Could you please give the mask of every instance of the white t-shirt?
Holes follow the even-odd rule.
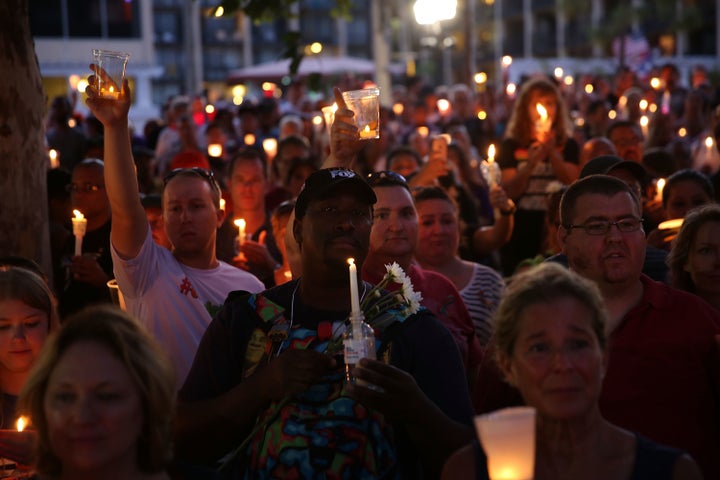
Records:
[[[192,268],[181,263],[166,249],[154,243],[149,229],[141,250],[135,258],[124,260],[120,257],[114,247],[111,248],[115,275],[118,285],[124,296],[127,311],[139,320],[166,350],[175,366],[179,389],[187,376],[200,341],[215,312],[224,302],[229,292],[236,290],[244,290],[254,293],[264,290],[264,285],[252,274],[221,261],[217,267],[210,269]]]

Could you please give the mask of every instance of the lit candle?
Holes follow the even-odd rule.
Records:
[[[265,138],[262,143],[263,149],[268,157],[273,160],[277,153],[277,140],[274,138]]]
[[[22,432],[28,424],[28,420],[25,416],[21,416],[17,419],[16,423],[16,427],[18,432]]]
[[[254,134],[250,133],[249,133],[244,136],[244,143],[247,145],[254,145],[256,141],[256,138]]]
[[[106,89],[105,86],[102,87],[100,92],[100,96],[104,98],[114,99],[118,99],[120,94],[113,85],[109,85]]]
[[[376,138],[376,133],[374,129],[371,129],[371,127],[368,123],[361,131],[360,129],[359,135],[361,139],[371,139]]]
[[[223,152],[223,146],[220,144],[209,144],[207,150],[209,156],[211,157],[218,158],[222,156]]]
[[[223,210],[224,212],[226,205],[226,200],[222,198],[220,198],[220,203],[219,201],[220,209],[221,210]]]
[[[239,218],[234,221],[234,223],[238,228],[239,235],[238,233],[239,244],[241,245],[244,243],[246,234],[245,232],[246,226],[246,222],[243,218]]]
[[[511,98],[514,98],[517,88],[516,84],[512,83],[508,83],[506,87],[506,95]]]
[[[535,122],[535,127],[538,132],[543,134],[549,132],[552,126],[552,122],[545,107],[540,103],[536,103],[536,109],[540,118]]]
[[[402,103],[398,102],[394,103],[392,109],[395,115],[399,116],[403,113],[404,109],[404,105]]]
[[[494,144],[491,144],[488,148],[488,154],[487,158],[488,166],[488,176],[489,184],[490,188],[491,188],[497,185],[496,170],[497,166],[495,162],[495,158],[496,148]]]
[[[649,127],[649,120],[648,116],[644,115],[642,115],[639,121],[644,139],[647,139]]]
[[[354,258],[348,258],[347,261],[349,265],[350,290],[351,296],[351,316],[356,316],[361,313],[359,301],[358,285],[357,272],[357,268],[354,262]]]
[[[437,100],[437,107],[439,112],[442,117],[446,116],[450,109],[450,102],[446,99],[442,98]]]
[[[87,226],[87,220],[82,213],[78,210],[73,210],[74,217],[72,218],[73,232],[75,239],[75,256],[78,256],[82,254],[82,246],[83,238],[86,232]]]
[[[656,185],[656,195],[655,199],[658,201],[662,201],[663,190],[666,183],[666,180],[663,178],[661,178],[657,180]]]
[[[419,135],[424,138],[426,138],[429,134],[429,130],[427,126],[418,126],[416,130]]]
[[[59,159],[59,155],[58,151],[54,149],[49,149],[48,154],[50,162],[50,168],[53,169],[59,168],[60,164]]]

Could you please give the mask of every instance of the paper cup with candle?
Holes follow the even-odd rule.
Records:
[[[359,130],[361,140],[376,139],[380,137],[379,92],[379,88],[370,88],[366,89],[348,91],[341,93],[346,103],[348,108],[354,112],[354,121]]]
[[[531,407],[515,407],[499,410],[485,415],[475,416],[475,422],[476,430],[483,449],[488,459],[488,472],[491,480],[532,480],[534,476],[535,448],[535,409]]]
[[[95,74],[97,92],[100,97],[111,99],[118,99],[120,95],[126,72],[126,68],[129,57],[129,53],[120,52],[98,49],[93,49],[93,54],[95,66],[105,72]]]

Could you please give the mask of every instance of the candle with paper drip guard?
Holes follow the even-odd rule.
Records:
[[[348,258],[349,269],[351,310],[350,317],[350,328],[346,328],[343,338],[345,363],[346,380],[349,382],[354,382],[351,372],[355,365],[363,358],[375,359],[376,357],[374,332],[371,326],[364,321],[364,315],[360,307],[360,299],[358,289],[357,265],[355,265],[354,258]]]
[[[547,110],[541,103],[537,103],[536,107],[539,117],[535,122],[535,127],[538,133],[546,134],[551,130],[552,124],[552,119],[549,118]]]
[[[488,148],[487,160],[485,166],[487,171],[486,174],[486,179],[490,188],[494,187],[498,184],[499,170],[498,166],[495,160],[496,149],[494,144],[491,144]]]
[[[83,237],[85,236],[87,228],[87,220],[84,216],[78,209],[73,210],[74,217],[72,218],[73,234],[75,237],[75,246],[74,255],[77,256],[82,255],[82,247]]]

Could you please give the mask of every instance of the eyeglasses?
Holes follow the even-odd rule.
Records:
[[[66,186],[66,192],[83,192],[87,193],[92,192],[96,192],[105,187],[104,185],[86,183],[81,185],[81,184],[72,183]]]
[[[212,171],[197,167],[193,167],[189,168],[178,168],[171,171],[164,177],[163,184],[166,185],[173,178],[179,175],[190,176],[197,176],[207,181],[214,190],[219,192],[220,188]]]
[[[631,233],[640,230],[642,226],[643,219],[628,218],[630,219],[623,219],[615,222],[605,221],[592,221],[582,225],[571,225],[565,226],[566,229],[571,230],[575,228],[583,229],[588,235],[593,235],[597,236],[607,234],[610,230],[612,226],[616,226],[619,232],[624,233]]]
[[[371,187],[382,186],[388,186],[399,185],[408,188],[407,179],[402,175],[392,171],[381,171],[368,174],[366,180]]]

